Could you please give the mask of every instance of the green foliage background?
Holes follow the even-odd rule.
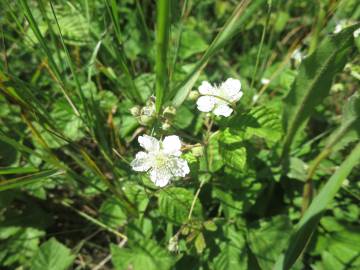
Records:
[[[1,57],[0,86],[0,269],[132,269],[136,270],[195,269],[298,269],[335,270],[360,268],[359,202],[360,172],[360,99],[359,95],[360,63],[360,37],[355,38],[354,31],[359,28],[360,8],[356,0],[283,1],[167,0],[81,0],[77,1],[47,0],[21,0],[0,2]],[[188,161],[191,171],[187,178],[177,180],[163,188],[155,187],[146,174],[134,173],[129,164],[139,150],[137,137],[145,133],[159,137],[176,134],[186,143],[183,157]],[[243,95],[230,118],[219,118],[199,112],[192,96],[202,81],[221,82],[230,77],[241,79]],[[156,96],[156,116],[146,125],[129,111],[136,106],[144,106],[152,95]],[[176,115],[168,115],[163,111],[168,105],[176,108]],[[300,62],[292,57],[297,48],[305,58]],[[336,26],[345,23],[340,33],[333,33]],[[161,129],[165,121],[169,128]]]

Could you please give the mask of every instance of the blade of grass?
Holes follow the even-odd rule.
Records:
[[[46,41],[42,35],[35,19],[34,18],[26,0],[20,0],[20,5],[30,26],[34,33],[41,46],[41,47],[45,53],[49,62],[50,67],[51,71],[51,75],[53,75],[55,80],[59,83],[61,91],[77,116],[81,116],[78,109],[70,97],[70,93],[66,90],[64,86],[65,84],[63,80],[59,69],[55,62],[52,54],[50,50],[47,45]]]
[[[5,168],[0,168],[0,175],[15,174],[19,174],[30,173],[37,172],[38,170],[37,168],[31,167],[9,167]]]
[[[54,170],[45,170],[47,171],[42,171],[37,173],[21,177],[5,180],[0,181],[0,191],[2,191],[17,188],[21,188],[27,185],[37,182],[42,181],[54,176],[60,175],[65,173],[64,171]]]
[[[156,36],[156,67],[155,65],[156,81],[155,91],[156,99],[156,112],[159,113],[161,109],[164,99],[165,93],[167,93],[168,87],[168,65],[167,61],[168,49],[169,38],[170,24],[170,0],[158,0],[157,3]]]
[[[217,35],[202,57],[193,69],[185,79],[184,81],[183,81],[171,91],[171,95],[173,96],[172,103],[175,107],[179,107],[185,100],[199,76],[202,71],[206,66],[210,58],[215,55],[218,51],[222,49],[225,44],[238,33],[241,25],[251,17],[266,0],[257,0],[253,1],[247,0],[242,0],[236,7],[233,13],[227,21],[221,31]],[[249,5],[251,1],[251,5]]]
[[[280,256],[277,261],[274,270],[280,270],[291,269],[292,265],[294,264],[305,248],[310,239],[310,238],[328,205],[333,199],[340,188],[343,182],[350,173],[354,166],[358,165],[360,160],[360,144],[359,142],[350,154],[328,181],[317,196],[315,197],[310,206],[295,228],[289,240],[288,247],[284,255]]]
[[[120,24],[117,5],[115,0],[105,0],[105,3],[109,14],[113,23],[115,31],[115,35],[117,39],[119,46],[119,47],[116,51],[117,60],[118,60],[121,71],[124,73],[127,84],[130,87],[131,91],[127,91],[130,95],[131,98],[135,101],[139,103],[142,103],[142,99],[138,89],[137,88],[134,82],[132,73],[130,71],[128,67],[129,66],[126,60],[126,56],[121,46],[122,44],[121,32],[120,28]]]
[[[72,60],[70,56],[70,54],[64,41],[61,29],[53,6],[52,1],[49,1],[50,7],[58,29],[61,43],[65,52],[66,58],[67,63],[70,69],[75,82],[76,88],[82,104],[83,106],[86,117],[87,118],[83,119],[81,114],[79,115],[87,126],[90,128],[91,127],[92,119],[90,112],[89,114],[89,109],[83,93],[83,91]]]

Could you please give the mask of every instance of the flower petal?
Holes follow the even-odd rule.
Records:
[[[215,88],[207,81],[202,81],[202,83],[199,87],[198,89],[200,93],[200,94],[204,95],[211,94],[213,92],[213,88]]]
[[[173,158],[171,161],[172,165],[171,168],[171,172],[174,176],[185,177],[190,171],[187,161],[181,158]]]
[[[169,182],[172,176],[173,176],[170,171],[166,166],[161,166],[163,167],[159,167],[153,168],[150,172],[150,178],[153,183],[157,186],[162,187],[166,186]]]
[[[181,150],[180,152],[181,146],[181,142],[179,137],[175,135],[170,135],[172,136],[166,136],[163,141],[162,144],[162,148],[164,153],[170,155],[176,156],[180,156],[181,154]]]
[[[220,87],[225,96],[223,97],[231,102],[232,102],[236,101],[240,99],[242,95],[241,88],[241,84],[240,80],[230,78],[223,82]]]
[[[233,111],[233,109],[231,109],[228,105],[224,104],[218,106],[214,109],[213,113],[218,116],[224,116],[226,117],[230,116]]]
[[[142,147],[149,152],[159,151],[160,147],[160,145],[159,141],[155,138],[147,135],[143,135],[138,137],[138,141],[141,147]]]
[[[202,111],[203,112],[210,112],[214,107],[215,103],[215,99],[213,97],[209,96],[202,96],[198,98],[197,102],[197,106],[198,110]]]
[[[149,170],[151,166],[151,160],[149,159],[149,155],[145,152],[141,152],[143,151],[136,153],[135,159],[131,162],[131,166],[134,171],[141,171],[143,172]]]

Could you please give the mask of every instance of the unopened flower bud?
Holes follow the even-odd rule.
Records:
[[[167,119],[173,119],[175,117],[176,113],[176,108],[172,106],[168,106],[164,109],[163,114],[163,116]]]
[[[204,156],[203,155],[204,150],[203,152],[203,146],[199,145],[201,146],[196,146],[192,148],[191,149],[192,154],[196,157]]]
[[[153,122],[155,118],[151,116],[144,115],[140,115],[139,117],[138,115],[138,119],[137,117],[139,123],[144,126],[150,126]]]
[[[199,95],[199,92],[195,90],[194,90],[190,92],[188,98],[190,101],[194,101],[198,99]]]
[[[162,124],[162,128],[164,131],[169,130],[171,126],[169,122],[167,121]]]
[[[140,112],[140,108],[139,106],[135,106],[131,108],[130,111],[131,115],[135,116],[135,117],[139,116]]]

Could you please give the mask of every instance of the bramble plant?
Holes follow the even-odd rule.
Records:
[[[360,269],[359,207],[360,193],[360,98],[359,93],[360,67],[360,7],[356,0],[318,1],[243,0],[239,1],[211,0],[206,1],[86,0],[77,1],[49,0],[20,0],[0,2],[1,57],[0,84],[0,269],[62,270],[71,269],[163,270],[172,269],[256,269],[314,269],[319,270]]]

